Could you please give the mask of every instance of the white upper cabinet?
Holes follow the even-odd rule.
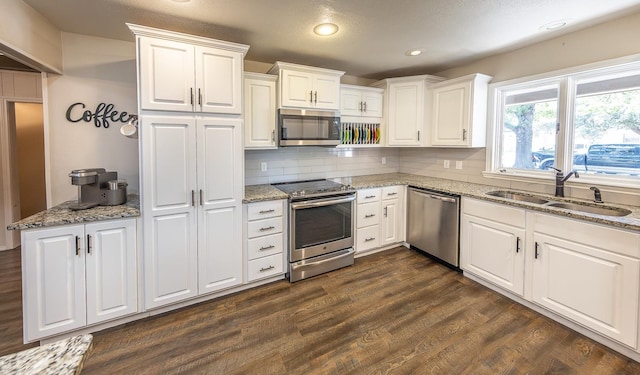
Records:
[[[492,77],[481,74],[470,75],[437,83],[428,88],[431,105],[431,112],[429,124],[431,131],[428,146],[453,147],[484,147],[486,140],[486,124],[488,84]]]
[[[242,77],[244,53],[248,50],[248,46],[133,25],[128,26],[136,34],[138,46],[139,102],[140,110],[150,110],[234,114],[242,114]]]
[[[340,78],[345,72],[280,62],[276,62],[268,73],[273,74],[278,74],[278,95],[279,99],[278,104],[279,108],[286,107],[331,110],[339,111],[340,107]]]
[[[272,75],[253,73],[244,73],[244,143],[245,149],[273,149],[277,148],[276,137],[276,83],[277,77]]]
[[[340,111],[342,116],[355,116],[360,117],[364,116],[369,117],[382,117],[383,113],[383,97],[384,91],[383,89],[349,85],[341,85],[341,102]]]
[[[423,146],[425,143],[424,127],[425,123],[425,90],[427,85],[432,83],[441,81],[442,79],[438,77],[422,75],[423,76],[414,76],[388,79],[374,83],[373,86],[386,89],[385,100],[385,111],[387,142],[387,146]]]

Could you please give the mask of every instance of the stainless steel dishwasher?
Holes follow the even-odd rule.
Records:
[[[408,192],[407,242],[413,247],[441,260],[455,268],[459,268],[459,196],[445,194],[438,192],[409,187]]]

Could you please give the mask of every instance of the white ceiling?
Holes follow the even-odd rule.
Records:
[[[267,0],[194,0],[184,3],[165,0],[23,0],[64,31],[133,42],[133,37],[124,23],[128,22],[251,45],[246,59],[268,63],[283,61],[343,70],[349,75],[376,79],[385,77],[438,72],[491,54],[517,48],[614,18],[640,11],[640,0]],[[341,29],[335,36],[321,37],[312,34],[313,26],[323,21],[335,22]],[[570,20],[567,26],[555,31],[541,30],[541,26],[562,19]],[[411,49],[421,49],[426,52],[417,57],[408,57],[404,53]]]

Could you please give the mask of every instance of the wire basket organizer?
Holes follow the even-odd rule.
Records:
[[[348,145],[375,145],[380,144],[381,134],[380,123],[362,123],[346,122],[341,124],[341,144]]]

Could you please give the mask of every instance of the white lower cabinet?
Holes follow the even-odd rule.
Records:
[[[634,348],[637,346],[639,306],[640,266],[640,233],[626,231],[538,213],[532,214],[533,229],[532,298],[533,302],[542,306],[610,338]]]
[[[517,208],[471,199],[463,199],[462,204],[460,249],[461,267],[464,271],[475,275],[520,296],[524,294],[524,270],[525,258],[524,254],[525,234],[525,210]]]
[[[355,242],[356,252],[360,253],[402,242],[405,240],[404,193],[406,186],[389,186],[387,187],[366,189],[358,190],[357,195],[356,220],[356,240]]]
[[[125,219],[81,225],[69,225],[43,229],[23,230],[22,235],[22,258],[24,334],[24,342],[29,342],[132,314],[137,312],[136,231],[136,219]]]
[[[251,282],[266,278],[284,274],[286,259],[285,251],[286,237],[286,214],[287,200],[270,201],[250,203],[245,205],[246,218],[245,227],[245,245],[247,264],[247,282]]]

